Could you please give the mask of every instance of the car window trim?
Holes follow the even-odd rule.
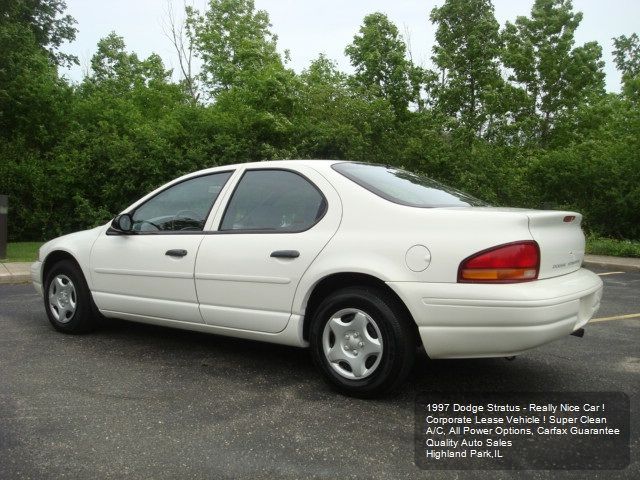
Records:
[[[237,169],[228,169],[219,171],[206,173],[195,175],[176,182],[157,192],[142,203],[138,205],[131,211],[124,212],[133,216],[137,210],[159,195],[173,187],[191,180],[203,177],[229,173],[230,175],[221,186],[220,191],[209,208],[204,220],[204,225],[206,225],[208,219],[216,202],[220,199],[220,195]],[[207,232],[204,228],[202,230],[180,231],[141,231],[121,232],[110,227],[106,231],[106,235],[201,235]]]
[[[227,202],[225,206],[216,230],[208,232],[207,234],[280,234],[303,233],[315,227],[325,216],[328,210],[328,202],[323,192],[314,182],[301,172],[293,169],[280,167],[254,167],[252,168],[246,168],[242,173],[240,177],[236,182]],[[247,172],[253,171],[283,171],[295,174],[301,177],[309,183],[319,194],[322,200],[322,214],[318,216],[317,213],[314,223],[304,229],[289,230],[279,229],[243,229],[223,230],[222,226],[229,207],[239,186]]]

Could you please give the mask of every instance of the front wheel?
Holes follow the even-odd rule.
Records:
[[[414,361],[416,344],[415,332],[410,319],[392,296],[380,289],[364,287],[351,287],[334,292],[321,303],[313,317],[310,332],[310,347],[314,361],[330,385],[345,394],[362,397],[373,397],[393,390],[403,383],[410,371]]]
[[[47,274],[44,287],[44,300],[46,312],[49,320],[55,329],[62,332],[75,334],[87,332],[93,330],[96,325],[96,317],[89,289],[78,265],[69,260],[62,260],[53,265]]]

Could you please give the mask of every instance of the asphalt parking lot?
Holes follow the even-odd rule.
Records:
[[[330,391],[318,376],[305,350],[124,322],[86,336],[69,336],[54,332],[46,319],[41,300],[29,285],[0,285],[0,478],[359,478],[488,478],[640,478],[639,439],[640,317],[625,318],[621,315],[640,314],[640,272],[603,275],[605,289],[602,307],[596,316],[605,319],[589,325],[584,338],[568,337],[526,354],[511,362],[503,359],[432,361],[421,353],[407,385],[393,398],[371,401],[347,398]],[[448,391],[623,391],[631,398],[631,463],[626,470],[605,472],[511,471],[463,472],[418,470],[414,462],[413,426],[414,395],[421,390]]]

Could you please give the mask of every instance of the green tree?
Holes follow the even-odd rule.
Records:
[[[349,76],[338,70],[336,63],[322,54],[312,62],[300,75],[301,82],[295,104],[292,142],[297,157],[312,158],[360,159],[369,161],[393,158],[397,127],[395,113],[390,103],[385,99],[363,95],[361,88],[355,88]]]
[[[18,136],[24,139],[24,145],[31,147],[40,147],[46,145],[55,138],[54,130],[60,127],[64,120],[67,101],[71,89],[57,77],[56,61],[62,63],[70,58],[56,50],[63,41],[74,38],[73,19],[68,16],[58,17],[64,7],[64,2],[53,0],[18,0],[0,2],[0,137],[11,138]]]
[[[33,33],[21,25],[0,25],[0,136],[9,139],[20,137],[25,140],[25,145],[32,147],[40,147],[46,145],[55,138],[54,130],[59,127],[64,117],[65,101],[69,93],[69,88],[59,80],[56,71],[45,52],[35,45]]]
[[[604,93],[604,77],[601,47],[594,41],[574,48],[575,32],[582,19],[582,13],[574,12],[571,0],[535,0],[530,17],[519,16],[514,23],[507,23],[503,33],[505,44],[503,59],[506,66],[511,69],[509,80],[522,91],[522,103],[516,116],[526,140],[545,146],[551,144],[552,134],[561,139],[561,132],[553,131],[563,116],[570,116],[579,106]]]
[[[437,106],[448,116],[455,117],[469,134],[477,136],[483,135],[490,119],[494,115],[503,84],[499,69],[500,38],[499,33],[499,24],[495,18],[493,5],[490,0],[447,0],[441,7],[432,9],[430,20],[437,26],[433,59],[441,73],[441,81],[437,93]]]
[[[96,52],[91,59],[91,73],[85,79],[85,83],[103,86],[109,84],[116,88],[120,93],[132,90],[138,87],[149,87],[152,83],[157,86],[162,84],[167,85],[171,82],[171,71],[165,70],[164,65],[159,55],[152,53],[147,59],[140,59],[135,53],[126,51],[126,46],[123,38],[113,32],[98,42]]]
[[[209,0],[207,9],[202,13],[190,7],[187,8],[187,25],[194,40],[197,54],[203,61],[201,78],[212,94],[245,84],[248,79],[264,69],[273,68],[283,68],[281,58],[277,51],[277,37],[271,32],[268,14],[262,10],[255,11],[254,0]]]
[[[585,111],[595,110],[592,114],[598,116],[598,122],[592,129],[583,131],[573,142],[539,152],[531,161],[527,173],[528,183],[533,187],[538,203],[531,206],[575,210],[584,214],[583,224],[588,231],[608,236],[633,239],[640,238],[640,223],[638,219],[638,208],[640,204],[640,109],[631,101],[618,95],[611,94],[599,100],[596,104],[583,107]]]
[[[300,74],[301,84],[296,103],[297,109],[295,117],[297,150],[300,156],[314,158],[339,158],[343,157],[357,134],[344,119],[344,113],[348,106],[350,99],[350,92],[347,84],[348,76],[338,70],[335,62],[321,54]]]
[[[233,151],[237,152],[237,160],[253,160],[285,157],[294,154],[289,143],[294,130],[291,120],[294,113],[299,81],[294,72],[286,67],[277,49],[276,36],[271,32],[268,14],[264,11],[255,9],[253,0],[210,0],[203,14],[191,8],[187,9],[187,23],[197,54],[203,61],[201,76],[204,85],[215,102],[210,108],[219,115],[217,124],[225,132],[224,143]]]
[[[64,13],[66,9],[66,4],[64,0],[4,0],[0,5],[0,25],[5,25],[9,23],[20,25],[25,27],[32,33],[33,39],[38,46],[47,51],[50,59],[57,65],[68,65],[77,62],[77,57],[59,52],[60,47],[63,43],[73,41],[77,32],[74,26],[76,22],[70,15]]]
[[[41,189],[36,198],[42,211],[52,212],[48,217],[27,221],[31,228],[45,229],[45,237],[103,222],[140,195],[141,191],[147,191],[166,181],[170,176],[190,169],[179,146],[181,125],[174,117],[187,102],[184,89],[171,82],[170,72],[165,69],[159,57],[154,54],[143,60],[127,50],[123,39],[113,33],[99,41],[97,50],[91,60],[92,70],[80,85],[74,87],[65,118],[67,127],[58,130],[57,142],[41,154],[42,162],[42,176],[50,187]]]
[[[58,76],[57,67],[75,61],[74,57],[61,53],[58,48],[66,41],[72,40],[75,36],[74,21],[70,16],[64,14],[64,2],[56,0],[7,0],[0,2],[0,191],[10,196],[10,218],[9,235],[11,239],[43,238],[46,226],[56,211],[48,201],[51,191],[56,187],[47,174],[52,167],[47,154],[67,131],[70,108],[73,98],[73,90]]]
[[[349,57],[355,69],[353,79],[356,85],[362,89],[371,93],[375,97],[389,100],[397,116],[402,116],[406,113],[409,102],[413,99],[419,99],[419,91],[416,95],[415,87],[422,83],[421,72],[418,68],[413,66],[406,57],[406,46],[395,25],[383,13],[373,13],[365,17],[359,32],[355,35],[352,43],[346,47],[345,52]]]
[[[633,35],[627,36],[623,35],[613,39],[614,43],[614,60],[618,69],[622,74],[623,91],[627,97],[637,103],[640,102],[640,39],[636,33],[631,34]]]

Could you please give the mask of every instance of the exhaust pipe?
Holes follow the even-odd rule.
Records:
[[[585,328],[579,328],[570,334],[570,335],[575,336],[581,338],[583,337],[585,332],[584,329]]]

